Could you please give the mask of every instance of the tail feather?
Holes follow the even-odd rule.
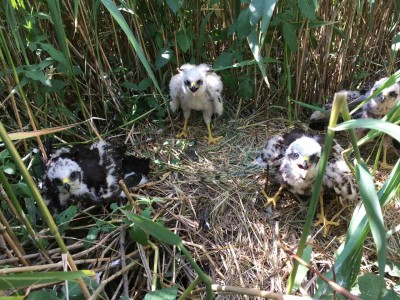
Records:
[[[139,184],[139,183],[143,183],[147,181],[147,177],[149,173],[150,169],[150,158],[140,158],[133,156],[128,156],[124,158],[122,163],[123,169],[124,181],[127,187],[131,188]]]

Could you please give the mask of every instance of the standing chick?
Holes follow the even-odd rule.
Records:
[[[184,126],[182,130],[177,136],[177,138],[186,137],[187,135],[187,123],[192,109],[195,110],[203,111],[203,117],[207,127],[208,133],[208,144],[215,144],[219,143],[223,136],[214,137],[212,136],[210,124],[212,115],[215,114],[221,115],[223,111],[223,106],[221,94],[222,93],[223,85],[220,77],[215,73],[211,69],[207,64],[201,64],[197,66],[190,64],[184,64],[177,70],[180,72],[172,77],[169,85],[171,98],[170,107],[174,113],[180,106],[184,114]]]

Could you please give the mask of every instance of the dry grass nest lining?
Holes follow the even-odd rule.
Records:
[[[222,144],[209,146],[202,138],[207,132],[201,118],[191,118],[190,123],[188,140],[175,140],[173,132],[169,128],[163,131],[149,125],[136,126],[128,138],[132,140],[133,147],[127,147],[139,155],[149,155],[152,160],[152,168],[150,180],[157,183],[153,186],[134,191],[135,199],[145,196],[161,200],[153,203],[151,217],[163,217],[165,226],[180,236],[196,261],[211,278],[214,283],[283,292],[292,266],[287,254],[278,246],[278,240],[291,249],[295,249],[299,240],[307,211],[308,203],[297,199],[289,193],[285,193],[281,196],[276,209],[263,210],[264,198],[258,193],[264,186],[266,178],[262,170],[258,168],[247,168],[270,136],[288,131],[286,120],[282,119],[265,120],[260,114],[249,118],[223,122],[217,119],[214,131],[215,135],[224,133]],[[69,248],[78,263],[79,268],[92,268],[98,271],[104,270],[103,280],[112,275],[109,256],[114,262],[120,255],[120,247],[118,242],[119,230],[111,233],[103,233],[88,251],[82,251],[82,243],[76,243]],[[352,211],[351,207],[344,211],[341,217],[341,225],[331,231],[329,237],[323,237],[320,226],[312,229],[314,252],[311,264],[321,269],[330,268],[333,262],[333,254],[341,242],[340,236],[345,234]],[[195,278],[195,274],[174,248],[167,245],[160,245],[160,269],[158,275],[162,277],[161,282],[167,285],[170,278],[165,275],[176,265],[175,276],[184,287]],[[151,282],[152,250],[148,247],[138,251],[136,246],[126,257],[136,258],[142,267],[140,272],[144,275],[135,281],[135,290],[149,289]],[[384,211],[388,229],[400,223],[399,202],[393,202]],[[399,236],[396,232],[389,240],[389,256],[394,260],[399,260]],[[375,248],[371,239],[365,244],[365,269],[371,268],[370,261],[374,261]],[[199,225],[206,215],[211,226],[209,230],[202,229]],[[275,192],[271,188],[276,187],[270,178],[268,194]],[[181,128],[182,122],[174,123],[176,133]],[[163,181],[157,182],[167,172],[171,173]],[[328,218],[335,213],[334,209],[328,210]],[[136,244],[128,238],[126,243]],[[193,139],[199,140],[191,146]],[[67,232],[71,238],[74,232]]]
[[[248,119],[240,119],[222,124],[221,120],[217,120],[214,130],[215,135],[226,134],[220,145],[210,146],[200,138],[207,134],[201,119],[192,117],[189,123],[189,139],[200,140],[192,146],[185,142],[174,140],[171,131],[167,130],[145,146],[153,150],[154,159],[170,164],[164,167],[172,172],[171,176],[151,190],[145,191],[152,196],[166,199],[159,206],[168,226],[181,236],[191,251],[194,257],[212,277],[213,282],[229,285],[237,285],[268,290],[283,291],[291,268],[287,255],[276,244],[278,238],[290,248],[295,249],[303,228],[308,202],[300,202],[288,193],[283,194],[275,210],[264,210],[262,206],[264,200],[258,192],[264,187],[265,177],[261,169],[246,169],[270,136],[288,131],[284,119],[265,120],[262,116],[254,116]],[[335,236],[345,235],[354,204],[342,213],[340,226],[331,230],[329,237],[323,237],[320,226],[313,229],[315,249],[313,260],[314,265],[319,263],[329,268],[333,261],[332,256],[342,240]],[[385,209],[385,221],[391,224],[399,224],[398,204],[390,204],[397,209]],[[202,230],[199,225],[207,214],[212,230]],[[393,236],[393,246],[390,250],[392,257],[397,256],[399,244]],[[333,216],[339,205],[333,205],[328,211],[328,218]],[[153,164],[153,175],[161,176],[164,171],[158,174],[157,164]],[[371,242],[367,243],[367,248],[373,253],[375,248]],[[179,122],[174,124],[176,133],[182,124]],[[170,162],[178,160],[179,164],[173,166]],[[198,161],[193,161],[193,156],[198,157]],[[272,182],[267,185],[271,188]]]

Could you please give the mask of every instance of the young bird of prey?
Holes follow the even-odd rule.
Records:
[[[172,77],[169,85],[171,98],[170,107],[173,113],[181,106],[184,116],[184,125],[182,131],[176,136],[179,138],[187,136],[187,124],[192,109],[202,111],[204,120],[206,124],[208,132],[208,144],[215,144],[219,143],[223,136],[215,137],[212,136],[210,124],[212,115],[214,114],[221,115],[223,111],[222,94],[223,85],[220,77],[211,70],[210,66],[203,64],[197,66],[190,64],[183,64],[178,70],[179,73]]]
[[[300,129],[294,129],[285,134],[274,136],[269,139],[259,155],[256,159],[256,163],[263,167],[268,167],[273,173],[275,181],[280,184],[280,190],[272,197],[268,197],[264,190],[263,193],[267,201],[265,206],[271,203],[275,206],[281,192],[286,189],[292,193],[299,195],[310,196],[317,176],[319,162],[323,148],[323,145],[325,137],[321,135],[309,134]],[[342,147],[334,140],[334,145],[331,150],[327,166],[324,174],[320,201],[321,211],[317,224],[322,223],[326,233],[328,225],[338,225],[338,223],[331,221],[327,221],[324,215],[322,193],[326,194],[333,193],[343,199],[352,201],[358,198],[358,192],[355,186],[353,176],[350,170],[341,155]]]
[[[333,102],[330,102],[322,106],[323,111],[314,111],[311,115],[309,119],[309,127],[314,130],[325,130],[329,122]],[[346,90],[347,95],[347,99],[349,110],[350,111],[356,108],[360,104],[367,98],[366,94],[367,90],[362,93],[358,91],[354,91]]]
[[[362,106],[361,111],[361,118],[381,118],[385,116],[392,108],[396,106],[400,99],[400,82],[396,82],[396,83],[384,89],[376,96]],[[389,79],[385,77],[377,81],[374,85],[370,91],[368,91],[365,98],[369,97],[380,88]]]
[[[366,118],[373,118],[378,119],[382,118],[396,106],[400,99],[400,82],[396,82],[396,83],[384,89],[377,95],[364,104],[352,117],[355,119]],[[364,92],[352,91],[347,91],[349,110],[353,110],[355,108],[365,100],[371,96],[389,79],[385,77],[375,82],[373,86]],[[312,114],[310,118],[310,128],[315,129],[321,129],[328,124],[329,120],[332,103],[329,103],[324,106],[325,112],[321,112],[317,111]],[[393,167],[388,164],[386,159],[387,153],[387,149],[392,143],[392,138],[389,136],[385,136],[383,147],[383,156],[381,166],[383,168],[389,169]],[[357,129],[356,132],[359,139],[368,131],[361,129]]]
[[[43,194],[47,205],[55,212],[66,209],[69,205],[76,204],[83,205],[100,204],[107,201],[120,198],[125,196],[119,184],[119,180],[123,179],[127,187],[131,188],[139,184],[146,182],[149,171],[150,160],[145,158],[138,158],[132,155],[126,155],[124,146],[117,145],[104,141],[98,141],[89,146],[83,145],[77,145],[70,148],[66,147],[60,149],[55,152],[48,163],[45,173]]]
[[[359,114],[359,118],[370,118],[381,119],[387,114],[399,103],[400,99],[400,82],[396,82],[396,83],[382,90],[379,94],[363,105]],[[387,169],[391,169],[394,167],[387,163],[387,150],[389,146],[393,144],[395,151],[396,149],[396,144],[393,143],[393,139],[390,135],[385,135],[384,139],[383,148],[383,155],[381,164],[381,168]],[[377,90],[386,82],[388,78],[382,78],[374,84],[373,88],[367,93],[368,98],[370,96]],[[367,131],[360,129],[355,131],[360,139]]]

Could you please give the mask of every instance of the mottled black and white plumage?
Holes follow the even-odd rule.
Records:
[[[46,202],[51,209],[56,212],[61,209],[65,209],[68,205],[77,204],[81,205],[94,204],[100,204],[107,201],[124,197],[124,195],[119,184],[119,180],[123,179],[127,187],[131,188],[141,183],[146,183],[149,170],[150,160],[145,158],[138,158],[132,155],[127,155],[124,146],[117,145],[104,141],[98,141],[89,146],[83,145],[77,145],[70,148],[65,147],[55,151],[47,165],[44,180],[43,196]]]
[[[263,167],[267,166],[272,170],[275,181],[282,187],[295,194],[309,196],[312,192],[313,186],[316,180],[318,166],[322,151],[325,137],[321,135],[309,134],[300,129],[294,129],[286,134],[273,136],[269,139],[256,160],[259,165]],[[358,197],[358,193],[354,183],[352,174],[346,163],[341,156],[342,148],[335,140],[334,145],[331,151],[330,155],[323,179],[323,192],[327,193],[332,192],[344,199],[352,201]],[[271,200],[275,204],[277,199]]]
[[[185,121],[183,129],[177,137],[187,137],[187,123],[192,109],[194,110],[202,111],[204,120],[207,126],[208,132],[208,143],[218,143],[223,137],[213,137],[211,133],[210,124],[212,115],[214,114],[221,115],[223,111],[222,93],[223,85],[220,77],[215,73],[211,69],[207,64],[194,65],[190,64],[183,64],[178,70],[179,73],[173,76],[169,84],[171,100],[170,105],[171,110],[174,112],[180,107],[183,112]]]
[[[400,99],[400,82],[398,81],[392,85],[383,89],[380,93],[372,97],[372,95],[386,83],[389,78],[385,77],[380,79],[373,84],[373,86],[368,89],[361,92],[355,91],[347,91],[349,110],[353,110],[364,101],[371,97],[359,110],[354,113],[352,117],[355,119],[368,118],[381,119],[391,111],[395,107],[399,105]],[[310,129],[322,130],[328,124],[332,107],[332,103],[329,103],[324,106],[325,112],[321,112],[317,111],[312,114],[310,118]],[[381,166],[383,168],[390,169],[393,167],[388,164],[386,159],[388,146],[393,145],[395,150],[397,150],[398,146],[393,140],[391,136],[386,135],[384,139],[383,150],[383,156]],[[359,138],[363,137],[368,130],[362,129],[357,129],[356,133]]]
[[[396,83],[382,90],[379,94],[374,97],[369,101],[363,105],[361,109],[361,113],[360,118],[381,118],[385,116],[392,109],[396,106],[400,99],[400,82],[396,82]],[[370,91],[368,91],[365,98],[369,97],[379,89],[389,78],[382,78],[376,82]]]
[[[400,82],[396,82],[396,83],[382,90],[380,93],[365,104],[363,106],[357,116],[359,118],[373,118],[378,119],[382,118],[392,110],[400,101]],[[393,167],[387,163],[387,149],[393,144],[393,148],[397,153],[398,149],[398,144],[393,142],[393,138],[389,135],[385,135],[384,139],[383,150],[383,155],[381,165],[382,168],[386,169],[390,169]],[[382,78],[374,84],[373,88],[367,93],[368,98],[381,87],[389,78]],[[357,129],[356,133],[359,139],[368,131],[364,129]]]
[[[309,121],[309,127],[314,130],[324,130],[327,125],[328,125],[332,108],[332,101],[322,106],[323,111],[314,111],[311,115]],[[347,97],[348,106],[350,111],[354,109],[366,99],[367,99],[367,91],[362,92],[356,91],[345,90]]]
[[[400,82],[396,82],[396,83],[384,89],[377,95],[372,98],[366,103],[352,116],[354,119],[365,118],[382,118],[392,109],[396,106],[400,99]],[[350,111],[354,109],[364,101],[375,93],[388,79],[387,77],[377,80],[370,88],[359,91],[347,91],[348,105]],[[310,129],[321,129],[328,124],[332,106],[332,102],[323,105],[324,112],[316,111],[310,116]]]

